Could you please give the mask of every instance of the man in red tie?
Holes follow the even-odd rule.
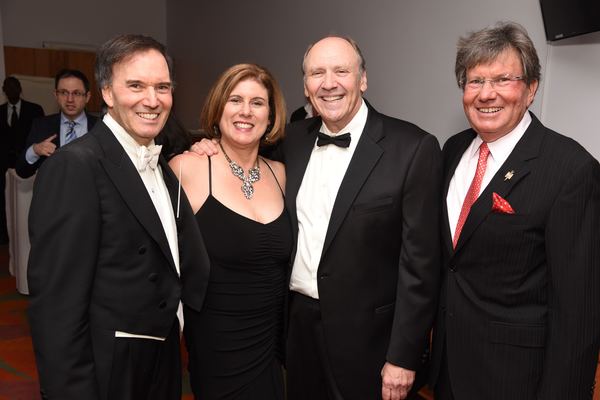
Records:
[[[600,167],[597,161],[576,142],[545,127],[528,109],[534,99],[540,79],[540,64],[533,44],[524,28],[515,23],[502,23],[460,38],[456,60],[456,77],[463,94],[463,107],[471,128],[450,138],[443,149],[445,173],[442,230],[444,263],[441,297],[434,334],[433,363],[430,379],[436,390],[436,400],[451,399],[577,399],[590,397],[600,340]]]

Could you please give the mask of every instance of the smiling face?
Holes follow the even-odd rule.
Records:
[[[463,93],[463,108],[471,126],[486,142],[492,142],[512,131],[520,121],[530,105],[533,101],[538,84],[537,80],[528,85],[524,80],[511,81],[507,87],[501,88],[493,88],[489,82],[485,83],[481,89],[477,90],[470,89],[466,86]],[[474,79],[493,79],[503,76],[523,76],[523,70],[518,53],[512,48],[506,50],[491,62],[477,65],[467,71],[467,82]]]
[[[221,134],[221,140],[231,146],[238,147],[258,146],[261,138],[266,131],[269,124],[269,99],[268,92],[264,85],[253,79],[246,79],[239,82],[231,92],[225,104],[219,123],[219,127]]]
[[[141,145],[147,145],[158,135],[165,123],[172,106],[172,84],[167,63],[163,55],[155,49],[137,53],[112,66],[112,83],[102,89],[103,98],[107,105],[109,114]]]
[[[362,103],[362,94],[367,88],[367,79],[365,71],[361,72],[359,56],[350,43],[342,38],[330,37],[317,42],[310,50],[305,59],[304,65],[305,77],[304,86],[305,94],[309,99],[314,108],[330,131],[337,133],[350,122],[359,109]]]

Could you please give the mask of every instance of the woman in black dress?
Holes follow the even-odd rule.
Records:
[[[274,143],[283,136],[286,117],[284,100],[278,85],[268,70],[253,64],[239,64],[225,71],[210,91],[202,112],[201,121],[203,129],[219,141],[220,153],[209,158],[188,152],[172,159],[171,163],[193,208],[211,259],[210,279],[203,309],[199,311],[184,307],[185,324],[184,333],[189,355],[189,368],[192,390],[198,400],[230,399],[267,400],[284,398],[281,358],[284,302],[286,291],[286,276],[292,245],[291,225],[284,203],[285,172],[283,164],[258,156],[259,146]]]

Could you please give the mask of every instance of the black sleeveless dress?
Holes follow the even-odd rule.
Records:
[[[285,208],[276,220],[265,224],[260,223],[236,213],[219,202],[212,194],[211,162],[209,157],[209,196],[196,215],[211,260],[209,284],[203,308],[200,313],[185,307],[185,319],[184,332],[189,355],[190,384],[197,400],[229,399],[266,400],[284,398],[281,358],[284,302],[287,291],[286,275],[292,248],[292,234],[289,216]]]

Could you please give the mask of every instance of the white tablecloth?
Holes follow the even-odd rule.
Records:
[[[5,192],[6,204],[7,226],[9,238],[9,268],[10,272],[16,279],[16,286],[18,291],[23,294],[28,294],[27,275],[27,266],[30,247],[28,232],[28,216],[32,195],[33,184],[35,176],[27,179],[20,178],[16,173],[14,169],[8,169],[6,173],[6,183]]]

